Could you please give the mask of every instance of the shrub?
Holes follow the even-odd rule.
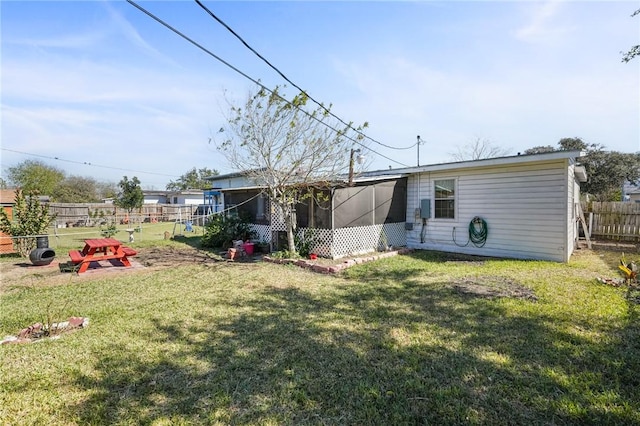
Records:
[[[248,240],[256,236],[255,232],[251,229],[249,221],[242,217],[236,216],[212,215],[208,220],[205,226],[204,234],[201,241],[202,247],[221,247],[226,248],[231,246],[233,240]]]
[[[112,221],[104,228],[103,229],[101,225],[101,235],[106,238],[110,238],[114,236],[118,231],[116,224]]]
[[[299,231],[294,237],[295,246],[299,254],[303,257],[307,257],[311,253],[315,246],[317,237],[317,230],[312,228],[308,228]]]
[[[21,256],[28,257],[30,252],[37,247],[35,236],[47,234],[48,227],[56,217],[49,215],[49,206],[41,204],[39,200],[36,192],[30,192],[27,196],[18,188],[15,193],[15,203],[13,209],[13,219],[9,219],[8,215],[4,209],[0,209],[0,231],[12,236],[14,248]]]

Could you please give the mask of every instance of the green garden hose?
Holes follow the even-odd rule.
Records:
[[[488,235],[488,226],[485,220],[477,216],[470,221],[468,229],[468,233],[469,237],[467,242],[464,244],[460,244],[456,241],[455,236],[455,226],[452,230],[452,238],[455,244],[461,247],[468,246],[469,242],[473,243],[475,247],[483,247],[486,243]]]
[[[477,247],[483,247],[486,243],[488,235],[488,228],[487,224],[485,220],[479,217],[474,217],[471,221],[469,225],[469,240]]]

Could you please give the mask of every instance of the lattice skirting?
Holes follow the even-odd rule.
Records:
[[[287,229],[284,217],[284,214],[280,206],[276,202],[271,202],[270,207],[270,213],[271,231],[284,231]]]
[[[332,247],[334,230],[328,229],[306,228],[300,228],[297,232],[298,238],[302,239],[309,238],[312,242],[310,251],[322,257],[332,257]]]
[[[404,222],[400,223],[395,223],[358,227],[342,228],[334,230],[332,249],[331,256],[333,259],[356,254],[384,250],[390,246],[400,247],[401,246],[406,246],[406,232]]]
[[[257,234],[257,240],[259,241],[263,241],[269,243],[271,242],[271,228],[269,225],[257,224],[250,224],[251,229]]]
[[[342,257],[374,251],[381,251],[390,246],[399,247],[406,246],[406,238],[405,223],[401,222],[378,225],[344,228],[333,230],[328,229],[302,228],[298,229],[297,235],[300,239],[306,237],[313,240],[312,251],[320,256],[336,259]],[[265,225],[252,224],[252,229],[257,233],[260,240],[271,242],[272,231],[280,230],[280,226],[272,227]]]

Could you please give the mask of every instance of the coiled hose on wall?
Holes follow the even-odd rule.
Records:
[[[480,217],[476,216],[470,222],[468,228],[468,241],[464,244],[460,244],[456,241],[455,236],[455,227],[453,228],[452,233],[452,238],[455,244],[461,247],[467,246],[469,242],[473,243],[475,247],[483,247],[486,243],[488,236],[488,226],[486,221]]]

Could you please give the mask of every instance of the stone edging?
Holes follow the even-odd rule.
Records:
[[[407,254],[413,250],[407,248],[403,248],[393,251],[385,252],[374,255],[364,257],[349,259],[334,265],[320,265],[311,260],[301,259],[284,259],[274,258],[267,256],[263,256],[263,260],[267,262],[279,264],[291,264],[316,272],[326,274],[336,274],[352,266],[398,255]]]
[[[59,339],[62,333],[73,331],[87,327],[89,323],[89,318],[85,317],[70,317],[67,321],[56,323],[52,323],[49,330],[48,326],[41,323],[36,323],[28,327],[23,329],[15,336],[6,336],[0,343],[0,345],[11,344],[16,344],[38,342],[50,339]]]

